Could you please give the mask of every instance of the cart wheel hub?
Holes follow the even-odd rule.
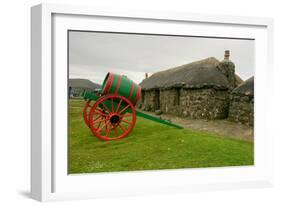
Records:
[[[120,119],[119,115],[115,114],[113,114],[112,116],[111,114],[110,121],[112,124],[116,124],[119,123]]]

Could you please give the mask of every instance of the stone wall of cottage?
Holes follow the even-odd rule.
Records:
[[[250,96],[244,95],[235,94],[231,94],[230,97],[229,117],[230,120],[248,125],[253,126],[254,122],[254,98]]]
[[[187,89],[181,88],[183,89],[175,89],[165,90],[161,91],[160,96],[161,108],[160,108],[163,113],[174,114],[184,117],[189,117],[195,119],[222,119],[228,116],[229,96],[227,91],[223,91],[212,89]]]
[[[207,89],[196,89],[174,88],[169,89],[160,90],[159,100],[160,104],[158,107],[155,103],[157,100],[157,94],[154,90],[146,91],[144,93],[143,101],[141,102],[142,108],[146,111],[152,111],[161,110],[162,113],[172,114],[183,117],[189,117],[195,119],[222,119],[228,117],[229,99],[229,92],[221,90],[216,90],[211,88]]]
[[[155,103],[156,103],[156,90],[149,90],[145,91],[142,91],[142,95],[140,100],[137,105],[140,108],[146,111],[150,111],[154,112],[155,110],[159,109]]]

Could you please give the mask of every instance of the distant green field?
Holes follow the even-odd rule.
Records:
[[[85,102],[82,100],[71,100],[69,107],[69,130],[68,161],[70,174],[121,171],[149,170],[183,168],[214,167],[248,165],[253,165],[254,161],[254,147],[253,143],[219,136],[214,134],[198,131],[193,131],[185,129],[177,129],[157,123],[141,118],[137,118],[137,122],[135,128],[129,136],[123,139],[114,141],[102,141],[92,135],[91,130],[84,124],[82,111]]]

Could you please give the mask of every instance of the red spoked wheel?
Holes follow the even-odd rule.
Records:
[[[136,119],[136,112],[134,107],[132,103],[126,98],[122,96],[111,94],[112,95],[107,95],[98,99],[92,107],[89,114],[88,119],[89,126],[93,134],[102,140],[114,140],[123,138],[127,136],[131,132],[135,125]]]
[[[91,100],[90,99],[88,100],[87,101],[84,107],[83,111],[83,115],[85,124],[89,127],[89,117],[88,119],[90,111],[90,110],[92,106],[91,104]]]
[[[91,109],[94,104],[94,103],[95,102],[90,99],[88,99],[84,107],[83,112],[83,116],[85,124],[89,127],[90,127],[89,124],[89,114]],[[98,97],[100,95],[97,93],[93,94]]]

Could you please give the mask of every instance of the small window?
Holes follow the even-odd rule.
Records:
[[[180,88],[176,88],[175,91],[175,96],[174,105],[180,105]]]
[[[141,92],[141,103],[144,103],[145,95],[145,91],[143,89]]]
[[[160,108],[160,91],[161,90],[157,89],[155,91],[155,110],[161,109]]]

